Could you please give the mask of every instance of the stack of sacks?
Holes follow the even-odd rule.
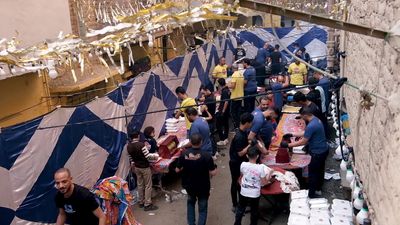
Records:
[[[169,133],[175,133],[177,132],[179,128],[178,129],[178,124],[179,120],[175,118],[170,118],[166,120],[166,125],[165,123],[166,128],[166,132]]]
[[[290,213],[288,223],[288,225],[307,225],[311,224],[309,222],[310,210],[308,200],[309,202],[308,195],[308,190],[300,190],[298,191],[293,191],[291,194],[290,209]]]
[[[323,198],[314,198],[316,199],[311,199],[309,200],[310,208],[310,225],[330,225],[330,215],[329,208],[330,204],[329,204],[327,199]]]
[[[333,199],[332,203],[333,201],[331,212],[333,216],[331,219],[331,224],[340,225],[351,225],[352,223],[352,206],[350,202],[345,200],[335,199]]]

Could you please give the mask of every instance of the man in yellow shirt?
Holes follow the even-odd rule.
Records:
[[[230,98],[232,99],[231,106],[231,112],[233,123],[235,128],[239,127],[240,120],[240,116],[242,112],[242,103],[243,99],[236,99],[244,97],[244,77],[242,73],[243,72],[238,71],[238,65],[233,63],[232,68],[234,72],[231,77],[231,79],[229,85],[228,85],[231,90],[231,96]]]
[[[181,104],[181,109],[176,112],[174,117],[178,119],[182,114],[184,114],[186,123],[186,126],[187,130],[190,130],[191,124],[186,113],[186,109],[190,107],[195,107],[197,110],[195,99],[188,97],[188,96],[185,89],[181,86],[180,86],[176,88],[175,92],[179,100],[180,99],[182,101]]]
[[[290,73],[290,84],[296,86],[304,85],[307,81],[307,70],[306,65],[297,60],[295,62],[290,64],[288,70],[289,75]]]
[[[226,65],[226,61],[224,57],[221,57],[219,60],[219,64],[215,66],[215,67],[212,73],[212,77],[214,81],[215,84],[216,82],[217,79],[222,78],[226,79],[227,77],[227,70],[228,66]]]

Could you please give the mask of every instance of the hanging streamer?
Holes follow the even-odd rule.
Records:
[[[81,70],[81,74],[83,75],[84,74],[85,66],[85,62],[84,57],[82,53],[81,52],[78,56]]]
[[[100,56],[98,57],[101,63],[107,68],[109,76],[111,76],[111,70],[109,66],[106,61],[105,61],[103,57]],[[105,82],[108,83],[108,78],[109,77],[105,76]]]
[[[133,66],[135,62],[134,62],[132,49],[131,48],[130,44],[128,43],[127,47],[129,51],[129,55],[128,57],[129,63],[128,61],[129,66]]]
[[[124,74],[125,70],[124,66],[124,62],[122,54],[122,52],[120,52],[120,67],[119,72],[121,75]]]
[[[69,65],[71,69],[71,73],[74,81],[76,84],[77,80],[77,79],[75,71],[73,67],[73,63],[71,59],[71,57],[68,58]]]

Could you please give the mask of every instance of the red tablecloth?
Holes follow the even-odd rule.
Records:
[[[181,153],[181,150],[179,150],[169,159],[165,159],[163,158],[154,163],[151,164],[152,169],[153,173],[168,173],[170,164],[174,162],[177,158],[178,159]],[[172,133],[165,135],[161,137],[157,140],[158,145],[170,135],[174,135],[177,136],[179,142],[180,142],[184,141],[187,137],[187,135],[186,126],[184,122],[179,122],[178,125],[179,127],[177,132]]]
[[[276,151],[274,152],[270,152],[270,154],[266,156],[262,159],[261,160],[264,164],[270,167],[278,167],[286,170],[290,170],[302,168],[302,169],[306,168],[309,164],[311,160],[311,156],[307,154],[293,154],[289,163],[276,163],[275,160]]]
[[[297,132],[304,131],[306,125],[305,124],[304,120],[302,120],[294,119],[300,114],[293,114],[283,113],[276,130],[275,135],[272,139],[271,146],[269,150],[272,151],[276,151],[281,142],[283,135],[287,133],[293,133]]]
[[[280,186],[280,181],[276,180],[274,182],[268,185],[261,188],[261,194],[264,195],[275,195],[282,194],[284,193]],[[281,168],[277,167],[270,167],[273,169],[280,172],[285,173],[285,170]]]
[[[172,163],[180,157],[181,151],[182,150],[178,150],[170,159],[165,159],[163,158],[154,163],[151,164],[151,166],[153,173],[168,173],[169,171],[169,167],[171,163]]]
[[[295,118],[300,114],[292,114],[284,113],[281,118],[277,127],[276,131],[271,143],[270,150],[268,155],[263,157],[261,160],[265,165],[272,167],[278,167],[286,170],[303,169],[303,177],[308,177],[308,171],[307,167],[311,161],[311,156],[307,154],[293,154],[290,163],[276,163],[275,161],[276,151],[281,142],[283,135],[287,133],[293,133],[303,131],[305,128],[305,124],[304,120],[299,120]]]

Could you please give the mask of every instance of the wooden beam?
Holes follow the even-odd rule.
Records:
[[[359,25],[342,21],[328,18],[321,16],[307,13],[289,9],[274,5],[269,4],[245,0],[240,0],[240,6],[246,8],[267,13],[284,16],[290,18],[320,25],[333,28],[347,31],[360,34],[369,36],[381,39],[386,39],[388,32],[371,28],[369,27]]]

